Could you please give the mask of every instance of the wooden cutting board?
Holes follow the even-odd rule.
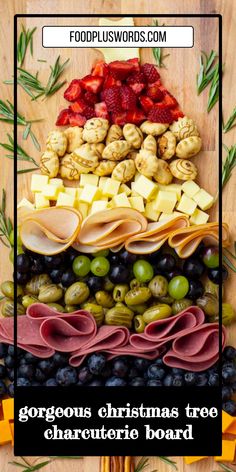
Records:
[[[236,3],[232,0],[210,0],[203,2],[199,0],[167,0],[163,2],[154,2],[150,0],[115,0],[89,0],[85,2],[56,0],[7,0],[0,0],[0,13],[3,21],[0,36],[2,47],[0,52],[1,56],[0,78],[1,82],[1,98],[13,101],[13,91],[11,86],[2,85],[2,81],[10,78],[13,72],[13,14],[29,13],[48,14],[52,13],[115,14],[120,15],[149,13],[156,19],[159,14],[176,13],[223,13],[224,45],[223,60],[225,67],[223,84],[224,90],[224,114],[226,119],[236,103],[236,92],[235,88],[236,76],[236,59],[234,47],[234,40],[236,17]],[[171,55],[165,60],[167,69],[162,69],[161,73],[164,84],[177,97],[184,112],[196,120],[203,140],[203,150],[194,160],[199,170],[199,183],[214,194],[217,190],[218,152],[218,141],[217,106],[208,115],[206,111],[208,90],[206,90],[197,98],[195,82],[200,51],[204,50],[208,52],[212,49],[217,50],[217,19],[178,18],[164,18],[159,21],[169,25],[193,25],[195,29],[195,45],[193,49],[179,49],[165,50]],[[39,69],[41,81],[46,81],[49,73],[49,65],[54,63],[58,53],[63,61],[70,57],[70,63],[64,75],[68,80],[88,74],[93,63],[103,57],[94,49],[69,49],[55,50],[42,48],[41,39],[41,27],[45,25],[97,25],[97,19],[89,17],[88,19],[62,19],[30,18],[23,21],[26,27],[38,26],[34,38],[34,53],[33,60],[28,53],[25,65],[28,70],[34,73]],[[34,125],[33,129],[43,149],[47,134],[53,128],[58,111],[66,106],[62,94],[63,89],[47,101],[31,102],[28,96],[19,90],[18,110],[29,119],[45,118],[39,125]],[[58,460],[45,468],[45,472],[98,472],[99,458],[86,457],[82,460]],[[236,184],[236,171],[223,193],[224,218],[230,225],[233,240],[236,233],[236,223],[234,219],[234,192]],[[4,158],[4,152],[1,148],[1,187],[7,190],[7,208],[10,216],[13,206],[13,175],[12,162]],[[176,458],[179,472],[211,472],[215,468],[211,459],[189,466],[185,466],[182,458]],[[8,257],[8,250],[1,245],[0,282],[12,277],[12,267]],[[0,452],[0,468],[6,472],[14,471],[14,467],[7,463],[13,459],[12,447],[1,447]],[[18,198],[30,197],[29,187],[30,175],[24,174],[18,178]],[[19,144],[38,161],[40,154],[35,149],[29,140],[22,142],[21,137],[22,133],[19,129]],[[165,472],[171,469],[157,459],[152,458],[147,472],[157,469],[161,472]],[[231,273],[227,286],[227,300],[235,304],[233,295],[235,287],[235,277]],[[153,61],[151,49],[142,49],[141,54],[142,61]],[[228,145],[232,145],[236,138],[236,133],[232,131],[222,139]],[[229,331],[229,340],[236,346],[236,329],[233,325]],[[6,142],[6,133],[11,127],[1,125],[1,142]],[[146,18],[135,18],[135,25],[146,25],[151,22]],[[212,217],[217,217],[217,207],[212,212]],[[36,62],[39,58],[48,62]],[[78,454],[83,454],[78,445]],[[20,30],[21,18],[18,22]]]

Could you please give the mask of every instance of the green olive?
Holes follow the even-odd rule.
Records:
[[[168,282],[166,278],[161,275],[157,275],[150,281],[148,286],[151,291],[153,296],[157,298],[158,297],[162,297],[167,295],[168,291]]]
[[[172,315],[172,310],[170,306],[165,304],[161,304],[148,308],[143,314],[143,318],[144,322],[148,324],[150,322],[162,319],[167,318]]]
[[[103,307],[107,308],[111,308],[114,306],[114,302],[113,298],[111,294],[105,291],[97,291],[95,295],[96,302]]]
[[[1,291],[3,294],[5,296],[9,298],[14,299],[14,282],[12,281],[6,281],[1,284]],[[17,285],[17,297],[22,296],[23,294],[23,288],[19,285]]]
[[[90,292],[88,286],[83,282],[76,282],[73,284],[66,290],[64,299],[66,305],[75,305],[83,303],[88,299]]]
[[[204,295],[196,300],[196,304],[204,311],[207,316],[216,318],[217,316],[218,318],[219,310],[219,302],[217,298],[217,297],[210,293],[206,292]]]
[[[8,317],[14,316],[14,301],[10,299],[6,298],[2,304],[1,309],[2,316],[7,317]],[[16,309],[17,315],[21,315],[25,314],[25,309],[23,305],[17,302]]]
[[[104,311],[102,306],[95,303],[89,303],[87,302],[82,305],[82,307],[83,309],[89,311],[95,319],[97,326],[101,326],[103,322],[104,318]]]
[[[128,308],[128,307],[121,303],[117,303],[113,308],[109,309],[105,315],[105,324],[109,325],[124,326],[125,326],[130,329],[132,326],[132,320],[134,315],[133,311]]]
[[[222,322],[224,326],[230,325],[234,320],[235,322],[235,313],[233,308],[231,304],[227,303],[222,303]]]
[[[138,287],[138,288],[130,290],[125,296],[125,303],[132,306],[134,305],[138,305],[144,303],[150,299],[152,295],[150,289],[147,287]]]
[[[167,294],[166,296],[158,297],[158,302],[161,303],[167,304],[170,305],[174,302],[174,300],[171,296]]]
[[[113,292],[113,299],[117,302],[123,302],[125,298],[126,293],[129,291],[129,286],[126,284],[115,285]]]
[[[45,285],[51,284],[52,282],[48,274],[39,274],[41,275],[36,275],[32,277],[26,285],[26,291],[31,294],[37,296],[39,293],[40,288]]]
[[[59,285],[53,284],[49,284],[41,287],[40,287],[39,291],[38,300],[43,303],[47,303],[56,302],[60,300],[62,298],[63,294],[63,289]]]
[[[205,284],[205,292],[210,293],[216,297],[219,298],[219,285],[214,284],[211,280],[207,279],[206,283]],[[223,286],[222,284],[222,298],[223,296]]]
[[[144,320],[142,315],[137,315],[136,317],[135,315],[133,322],[134,320],[134,328],[137,333],[143,333],[145,328],[146,324]]]
[[[65,305],[65,312],[69,313],[79,310],[80,308],[79,306],[71,305]]]
[[[131,306],[127,305],[128,307],[129,308],[133,310],[135,314],[142,315],[147,309],[148,308],[146,304],[138,304],[140,305],[135,305]]]
[[[30,295],[24,295],[22,298],[22,305],[26,308],[27,308],[31,305],[38,302],[38,298],[34,296]]]
[[[141,285],[139,281],[135,278],[131,280],[130,283],[130,287],[131,291],[133,289],[139,288]]]
[[[64,313],[65,312],[65,308],[61,305],[56,303],[47,303],[47,307],[48,306],[55,310],[56,311]]]
[[[106,276],[104,279],[103,285],[103,289],[106,291],[110,292],[111,290],[112,292],[115,286],[115,284],[111,282],[109,278]]]
[[[172,305],[172,314],[175,315],[179,313],[189,307],[193,305],[193,301],[189,299],[185,298],[179,300],[175,300],[173,304]]]

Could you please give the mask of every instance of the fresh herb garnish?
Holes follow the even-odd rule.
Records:
[[[236,106],[233,110],[231,115],[227,121],[225,125],[223,125],[223,132],[226,133],[233,128],[236,124]]]
[[[21,125],[26,127],[23,133],[23,139],[27,139],[30,134],[30,136],[34,145],[39,152],[41,149],[36,137],[31,129],[31,127],[32,123],[41,121],[40,119],[36,120],[26,120],[26,118],[18,112],[17,113],[17,125]],[[0,121],[6,122],[7,123],[14,124],[14,105],[8,100],[5,102],[1,100],[0,101]]]
[[[213,79],[214,76],[217,69],[218,63],[216,65],[215,61],[217,57],[217,53],[216,52],[212,50],[209,55],[209,56],[203,51],[201,52],[200,61],[200,70],[198,75],[197,76],[197,89],[198,95],[202,92]]]
[[[142,472],[150,465],[149,462],[149,458],[144,456],[144,457],[141,458],[135,468],[135,471],[133,472]],[[176,463],[167,457],[165,456],[157,456],[160,460],[174,468],[176,471],[177,469]],[[155,470],[151,471],[152,472],[157,472],[156,468]]]
[[[214,75],[212,81],[209,93],[207,109],[208,113],[209,113],[219,99],[219,64],[216,65],[216,66]]]
[[[225,248],[223,250],[223,262],[234,272],[236,272],[236,268],[235,266],[229,258],[229,257],[236,261],[236,242],[234,242],[234,253],[232,253],[229,249]]]
[[[22,30],[20,34],[17,46],[17,60],[21,67],[23,64],[28,46],[30,44],[30,48],[31,56],[33,56],[33,35],[37,28],[35,26],[32,30],[28,29],[26,31],[23,25],[22,26]]]
[[[153,47],[155,48],[152,48],[153,55],[155,59],[158,66],[158,67],[162,68],[160,67],[166,68],[166,66],[164,62],[164,59],[171,55],[170,54],[166,54],[166,55],[163,54],[164,50],[163,48],[159,48]],[[153,20],[153,25],[155,26],[159,26],[160,25],[158,23],[158,20]],[[165,24],[162,24],[161,26],[165,26]]]
[[[235,472],[235,470],[224,464],[220,462],[218,462],[218,464],[224,471],[229,472]]]
[[[2,198],[0,210],[0,239],[3,244],[7,247],[12,247],[10,236],[13,229],[13,225],[11,220],[10,218],[6,216],[6,192],[4,188],[2,191]]]
[[[34,164],[33,168],[18,170],[17,172],[21,174],[21,173],[25,173],[30,172],[39,168],[39,166],[33,157],[29,156],[27,153],[21,146],[17,144],[17,160],[27,162],[25,161],[30,162]],[[11,153],[4,156],[10,159],[14,159],[14,137],[9,134],[7,134],[9,142],[10,143],[0,143],[0,146],[10,152]]]
[[[236,145],[234,145],[229,148],[225,145],[223,145],[227,153],[226,158],[223,163],[222,172],[222,187],[224,187],[229,180],[231,176],[233,170],[236,165]]]
[[[23,463],[22,463],[15,461],[9,462],[9,464],[14,465],[20,467],[24,469],[22,472],[33,472],[37,470],[39,470],[51,463],[55,460],[58,459],[82,459],[82,456],[52,456],[54,457],[48,456],[51,457],[50,459],[37,464],[30,465],[24,457],[21,457]]]
[[[66,66],[69,61],[69,59],[68,59],[62,64],[60,64],[60,57],[59,55],[55,62],[54,66],[50,66],[51,71],[47,84],[45,88],[44,93],[46,97],[52,95],[62,87],[66,82],[66,79],[62,82],[57,83],[64,70]]]
[[[165,456],[158,456],[160,460],[161,460],[172,467],[176,470],[178,470],[177,467],[176,462],[172,461],[172,460]]]

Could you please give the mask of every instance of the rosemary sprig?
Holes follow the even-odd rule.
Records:
[[[22,30],[20,34],[17,46],[17,60],[21,67],[23,64],[28,46],[30,44],[30,48],[31,56],[33,56],[33,35],[37,28],[38,27],[34,27],[34,28],[30,30],[30,29],[25,30],[24,26],[22,24]]]
[[[31,465],[28,463],[24,457],[21,457],[23,463],[22,463],[15,461],[9,462],[9,464],[14,465],[20,467],[24,469],[22,472],[33,472],[37,470],[39,470],[51,463],[55,460],[58,459],[82,459],[82,456],[50,456],[49,455],[50,459],[37,464]]]
[[[146,457],[142,457],[139,461],[135,468],[134,472],[143,472],[148,466],[149,468],[149,459]],[[151,471],[154,472],[156,471]]]
[[[56,60],[54,66],[50,66],[51,71],[47,84],[45,88],[44,93],[46,97],[52,95],[62,87],[66,82],[66,79],[62,82],[58,82],[58,81],[64,70],[66,66],[69,61],[69,59],[68,59],[62,64],[60,64],[60,55],[59,55]]]
[[[211,85],[209,93],[207,109],[208,113],[209,113],[219,99],[219,64],[217,64],[215,70]]]
[[[33,157],[29,156],[25,150],[19,145],[17,143],[17,160],[25,162],[27,161],[33,163],[35,167],[28,169],[23,169],[16,172],[20,173],[23,173],[30,172],[39,168],[39,166]],[[11,153],[4,156],[10,159],[14,159],[14,137],[9,134],[7,134],[9,142],[10,143],[0,143],[0,146],[10,152]]]
[[[164,62],[164,59],[171,55],[169,54],[164,55],[163,52],[163,48],[154,48],[156,47],[152,48],[153,55],[155,59],[158,66],[159,67],[167,68]],[[153,20],[153,25],[155,26],[159,26],[160,25],[158,23],[158,20]],[[165,24],[162,24],[161,26],[165,26]]]
[[[13,229],[13,225],[11,220],[10,218],[6,216],[6,192],[4,188],[2,191],[2,198],[0,210],[0,239],[3,244],[7,247],[11,248],[12,246],[11,242],[10,235]]]
[[[222,187],[224,187],[229,180],[231,176],[233,170],[236,165],[236,144],[229,148],[225,145],[223,145],[227,153],[226,158],[223,163],[222,172]]]
[[[218,462],[218,465],[226,472],[235,472],[235,470],[224,464],[220,462]],[[217,472],[216,470],[215,472]]]
[[[223,127],[223,132],[226,133],[233,128],[236,124],[236,107],[235,107],[232,112],[231,116],[228,119],[226,123]]]
[[[169,465],[175,469],[175,470],[179,470],[177,468],[176,462],[172,461],[172,460],[165,456],[158,456],[160,460],[161,460],[165,463]]]
[[[197,89],[198,95],[203,91],[212,80],[214,76],[218,64],[215,63],[215,59],[217,58],[217,54],[216,52],[212,50],[209,55],[209,56],[203,51],[201,52],[200,61],[200,70],[197,76]]]

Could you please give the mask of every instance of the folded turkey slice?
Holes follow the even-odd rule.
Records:
[[[126,250],[132,253],[139,254],[149,254],[158,250],[168,239],[171,234],[178,230],[185,228],[189,225],[189,221],[187,217],[183,216],[178,216],[170,220],[166,220],[159,222],[148,223],[146,231],[140,234],[136,234],[132,236],[125,242],[125,246]]]
[[[97,247],[100,249],[110,248],[121,244],[135,234],[145,231],[147,227],[147,220],[141,213],[136,210],[129,208],[115,208],[108,211],[106,210],[88,216],[84,221],[76,242],[80,245],[87,245]]]
[[[219,243],[219,222],[212,222],[201,225],[192,226],[184,228],[179,229],[174,233],[169,236],[168,241],[169,245],[174,248],[179,257],[184,258],[191,256],[200,244],[203,239],[206,244]],[[223,222],[222,227],[222,244],[224,248],[230,244],[229,229],[227,224]]]
[[[36,210],[30,214],[21,222],[20,231],[20,235],[24,246],[34,252],[46,255],[53,255],[62,252],[72,245],[76,238],[80,229],[82,220],[80,212],[70,207],[51,207],[40,210]]]

